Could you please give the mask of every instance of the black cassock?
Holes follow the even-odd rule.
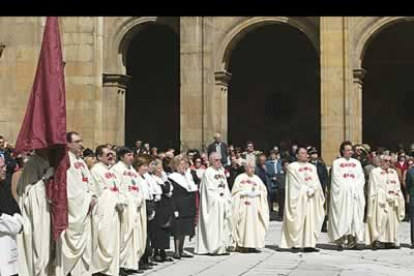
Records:
[[[170,238],[172,227],[174,214],[173,210],[174,206],[172,198],[168,197],[172,186],[170,182],[166,181],[164,185],[160,185],[162,192],[161,200],[156,202],[155,203],[155,210],[156,214],[154,218],[153,226],[152,245],[155,249],[170,249]]]
[[[173,235],[177,237],[181,235],[193,237],[195,234],[195,227],[196,205],[196,192],[188,192],[187,190],[170,178],[170,180],[174,188],[172,196],[174,205],[174,211],[178,211],[180,217],[176,218],[174,217],[172,231]]]

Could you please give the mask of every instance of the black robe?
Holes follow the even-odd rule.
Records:
[[[195,227],[196,205],[196,192],[189,192],[173,180],[171,178],[170,180],[174,188],[172,199],[173,197],[174,211],[179,212],[179,217],[177,218],[174,217],[173,227],[172,231],[175,237],[177,237],[181,235],[193,237],[195,234]]]
[[[170,234],[172,226],[174,213],[173,210],[174,206],[173,199],[167,196],[170,192],[172,186],[170,182],[166,180],[165,185],[160,185],[162,191],[161,200],[156,202],[155,203],[155,210],[156,214],[154,220],[154,224],[153,229],[154,233],[154,237],[152,241],[152,246],[156,249],[170,249]]]

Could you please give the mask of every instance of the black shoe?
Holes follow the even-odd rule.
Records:
[[[314,248],[310,247],[306,247],[305,249],[304,247],[304,252],[309,253],[314,252],[318,252],[321,250]]]
[[[125,269],[121,268],[119,272],[119,276],[128,276],[128,274]]]
[[[414,243],[412,243],[410,247],[410,249],[414,249]]]
[[[181,258],[180,254],[174,253],[173,258],[178,260],[181,259]]]
[[[163,260],[165,262],[173,262],[174,260],[170,257],[164,257]]]
[[[140,269],[134,272],[136,274],[144,274],[145,272],[146,271]]]
[[[165,261],[160,255],[156,255],[154,258],[154,262],[158,262],[161,263]]]
[[[144,263],[142,264],[140,264],[139,267],[140,270],[148,270],[152,268],[148,265],[149,264]]]
[[[151,266],[157,266],[158,264],[154,262],[149,261],[151,262],[147,263]]]
[[[355,245],[349,249],[354,250],[358,250],[358,251],[362,250],[362,247],[358,246],[359,245]]]
[[[292,247],[291,250],[292,253],[298,253],[299,252],[299,248],[295,247]]]
[[[183,252],[181,252],[180,255],[180,257],[185,258],[192,258],[195,256],[187,254]]]
[[[337,250],[338,251],[343,251],[344,249],[345,248],[341,245],[338,245]]]

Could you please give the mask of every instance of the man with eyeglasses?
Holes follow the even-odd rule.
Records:
[[[384,245],[386,249],[400,248],[398,240],[398,231],[400,223],[404,218],[405,214],[405,201],[401,190],[399,177],[395,169],[390,168],[391,162],[391,157],[388,155],[383,155],[381,162],[381,166],[373,169],[370,174],[369,178],[368,189],[367,214],[367,233],[365,242],[368,245],[372,244],[374,250],[378,249],[380,245]]]
[[[92,222],[93,246],[94,250],[92,258],[92,273],[97,273],[100,275],[105,275],[118,276],[120,268],[120,220],[125,204],[122,200],[122,196],[120,193],[120,185],[119,180],[114,173],[110,171],[110,167],[114,159],[114,154],[109,147],[105,145],[101,145],[96,148],[96,154],[98,162],[91,170],[91,175],[94,187],[98,200],[92,218]]]
[[[229,189],[224,171],[221,164],[221,158],[217,153],[213,152],[210,156],[210,167],[206,169],[200,185],[200,200],[198,225],[196,235],[195,254],[227,255],[232,242],[231,235],[232,231],[231,220],[231,211],[232,207],[231,194]]]
[[[89,169],[82,158],[83,144],[81,136],[75,132],[68,132],[66,137],[68,143],[70,166],[67,172],[67,186],[69,223],[67,228],[63,233],[58,244],[59,252],[58,257],[62,264],[62,268],[64,275],[79,276],[89,273],[91,258],[91,226],[90,228],[92,210],[96,203],[96,197],[93,191],[92,182]]]

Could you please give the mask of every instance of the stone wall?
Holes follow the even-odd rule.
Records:
[[[227,85],[231,75],[227,70],[227,65],[232,49],[243,35],[258,26],[269,24],[289,24],[303,31],[313,43],[321,58],[321,111],[322,153],[328,164],[337,156],[339,144],[343,139],[350,139],[356,142],[361,142],[361,92],[363,73],[360,62],[366,45],[373,36],[386,26],[402,20],[413,20],[410,17],[245,17],[181,17],[179,27],[181,47],[181,143],[183,148],[202,148],[211,141],[214,132],[219,131],[227,138]],[[127,79],[123,57],[128,47],[128,40],[139,32],[139,26],[146,23],[165,24],[174,28],[176,19],[167,17],[60,17],[66,76],[68,130],[75,130],[82,133],[86,146],[93,147],[103,142],[122,143],[124,138],[124,93]],[[15,142],[25,110],[35,71],[45,22],[45,17],[0,17],[0,43],[5,43],[6,47],[0,60],[0,95],[3,101],[0,111],[0,134],[6,136],[9,141]],[[108,75],[104,83],[103,74]]]

